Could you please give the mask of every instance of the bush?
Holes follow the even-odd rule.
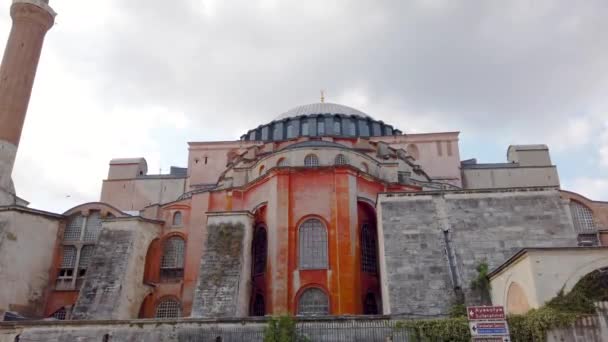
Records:
[[[270,319],[267,326],[264,330],[264,342],[305,342],[309,340],[304,337],[298,336],[296,328],[296,321],[292,317],[287,315],[284,315],[277,318],[275,317]]]
[[[468,322],[466,317],[460,317],[458,318],[419,320],[411,320],[398,322],[395,329],[404,329],[409,330],[411,334],[410,337],[412,342],[444,342],[467,342],[471,341],[471,336],[469,330]]]

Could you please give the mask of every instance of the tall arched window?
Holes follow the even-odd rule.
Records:
[[[172,299],[163,299],[158,303],[156,307],[155,318],[177,318],[181,316],[181,306],[178,300]]]
[[[596,228],[595,225],[592,211],[587,207],[575,201],[570,201],[570,209],[575,229],[577,233],[590,232],[595,232]]]
[[[317,156],[313,154],[310,154],[306,156],[304,160],[304,165],[308,167],[312,167],[317,166],[319,165],[319,161]]]
[[[262,294],[258,293],[255,296],[252,309],[252,316],[263,316],[266,314],[264,297]]]
[[[183,221],[182,213],[180,211],[176,211],[173,216],[172,223],[173,226],[181,226]]]
[[[341,126],[340,119],[336,119],[334,122],[334,135],[340,135],[341,133]]]
[[[102,227],[102,222],[101,217],[99,211],[91,211],[87,218],[84,236],[83,239],[85,241],[96,241],[100,232]]]
[[[253,275],[263,274],[265,271],[267,255],[267,239],[266,230],[262,227],[258,227],[255,232],[253,242]]]
[[[345,156],[342,154],[338,154],[335,158],[335,165],[345,165],[347,164],[347,160]]]
[[[277,163],[278,168],[279,167],[283,167],[288,166],[288,162],[287,162],[286,158],[280,158]]]
[[[299,227],[299,269],[326,269],[328,266],[328,255],[327,251],[328,247],[327,236],[327,232],[321,221],[317,219],[308,219]]]
[[[311,288],[304,291],[301,295],[298,302],[298,315],[306,316],[327,315],[329,314],[329,302],[327,297],[325,293],[321,290],[317,288]]]
[[[361,264],[363,272],[373,273],[377,273],[377,249],[376,234],[375,230],[371,228],[369,224],[366,223],[362,225],[361,232]]]
[[[166,281],[170,281],[179,279],[183,277],[185,242],[181,237],[175,236],[166,240],[163,247],[163,253],[161,263],[161,280]]]
[[[81,215],[76,215],[78,216],[71,217],[66,226],[63,239],[66,241],[75,241],[80,240],[82,229],[83,221],[84,217]]]

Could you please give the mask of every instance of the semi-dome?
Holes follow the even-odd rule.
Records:
[[[323,102],[317,103],[308,104],[296,107],[280,115],[272,121],[278,121],[289,118],[293,118],[301,116],[311,115],[328,114],[334,114],[351,116],[355,116],[363,118],[372,118],[363,112],[358,110],[351,107],[333,103],[328,103]]]
[[[261,141],[279,141],[292,139],[300,137],[320,137],[324,136],[353,138],[362,137],[400,135],[401,131],[395,129],[391,126],[375,119],[363,112],[353,108],[339,104],[320,102],[296,107],[280,115],[270,122],[249,131],[241,137],[242,140]]]

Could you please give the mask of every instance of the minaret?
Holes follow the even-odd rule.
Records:
[[[44,39],[46,33],[54,24],[55,13],[46,0],[13,0],[11,8],[11,15],[13,22],[0,69],[0,205],[15,204],[15,193],[11,177],[12,171],[34,81]]]

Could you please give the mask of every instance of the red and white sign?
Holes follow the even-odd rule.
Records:
[[[487,320],[505,320],[505,315],[504,310],[502,306],[472,306],[467,308],[468,321]]]

